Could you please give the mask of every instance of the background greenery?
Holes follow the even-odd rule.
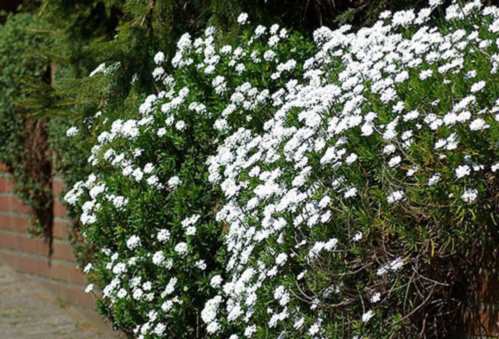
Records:
[[[38,117],[36,98],[41,102],[46,100],[42,95],[50,86],[50,62],[48,57],[42,52],[50,46],[51,42],[49,36],[38,34],[40,30],[46,29],[45,23],[39,17],[26,13],[10,16],[4,25],[0,27],[0,161],[6,164],[16,179],[16,191],[20,196],[34,211],[36,216],[32,230],[36,233],[42,233],[49,241],[52,221],[51,156],[48,146],[48,117]]]

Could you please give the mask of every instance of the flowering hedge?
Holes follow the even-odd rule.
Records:
[[[172,75],[167,76],[163,67],[165,55],[160,52],[154,58],[158,65],[153,74],[162,90],[147,97],[136,113],[126,119],[109,120],[106,114],[99,112],[92,120],[91,126],[71,127],[66,134],[77,142],[84,129],[91,128],[98,141],[88,159],[96,170],[86,180],[77,183],[65,198],[67,202],[81,206],[82,233],[88,243],[101,250],[86,269],[103,289],[103,299],[108,313],[119,327],[137,332],[139,324],[141,333],[179,337],[186,333],[200,337],[204,331],[201,313],[205,302],[213,293],[212,286],[223,272],[222,227],[215,221],[215,214],[221,201],[220,192],[208,182],[207,156],[216,152],[217,139],[241,124],[252,125],[257,129],[266,116],[271,93],[295,74],[302,73],[298,61],[290,62],[283,68],[277,62],[293,55],[300,61],[311,44],[296,35],[289,37],[285,29],[281,29],[273,36],[272,48],[267,50],[267,38],[262,25],[251,37],[249,32],[241,38],[242,47],[223,46],[219,48],[214,45],[214,28],[208,28],[204,35],[193,42],[187,33],[178,41],[178,52],[173,61]],[[236,106],[235,102],[242,104],[246,96],[257,98],[258,102],[244,110]],[[91,76],[108,76],[113,70],[100,66]],[[282,79],[271,85],[271,76],[279,68]],[[254,113],[251,122],[246,113],[250,110]],[[295,46],[302,46],[300,50],[291,50]],[[255,80],[247,83],[245,76]],[[232,99],[234,104],[224,107]]]
[[[146,97],[138,109],[116,119],[106,112],[98,112],[91,123],[67,130],[70,141],[85,129],[98,138],[88,159],[95,172],[74,185],[64,199],[79,210],[84,240],[98,249],[84,270],[102,290],[101,307],[117,326],[141,338],[183,337],[258,338],[314,338],[415,336],[422,333],[439,337],[449,334],[462,304],[462,284],[474,284],[480,271],[494,263],[492,253],[499,237],[494,213],[498,206],[497,178],[499,101],[497,87],[499,60],[499,8],[481,6],[479,1],[443,8],[434,0],[421,11],[383,12],[375,25],[352,33],[347,25],[337,30],[317,29],[312,42],[277,26],[252,28],[244,12],[237,20],[245,29],[235,44],[219,46],[212,26],[198,39],[186,34],[177,42],[177,54],[168,62],[162,52],[155,55],[157,92]],[[444,11],[444,21],[436,26],[430,18],[435,11]],[[101,65],[91,76],[105,77],[114,71]],[[463,265],[464,259],[475,266]]]

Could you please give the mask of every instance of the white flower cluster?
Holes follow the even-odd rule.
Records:
[[[491,97],[499,69],[499,8],[483,8],[478,0],[461,7],[453,3],[447,10],[446,19],[452,23],[446,31],[426,24],[440,1],[432,0],[429,7],[416,11],[384,12],[374,26],[351,33],[348,25],[335,30],[320,28],[314,33],[315,53],[302,63],[296,49],[283,51],[290,34],[278,25],[257,27],[243,46],[215,46],[215,28],[207,27],[203,36],[195,39],[185,33],[177,43],[177,52],[171,61],[172,76],[165,70],[167,61],[163,52],[156,53],[153,77],[166,89],[146,97],[134,118],[105,123],[88,160],[95,170],[87,179],[76,183],[64,198],[68,204],[80,207],[84,237],[111,237],[87,272],[99,269],[110,277],[102,293],[110,307],[127,300],[145,320],[134,329],[137,338],[164,337],[180,309],[192,307],[183,303],[193,291],[193,276],[206,281],[207,302],[199,313],[208,335],[232,338],[251,338],[262,328],[278,337],[325,338],[326,309],[335,305],[356,305],[355,320],[367,327],[377,316],[377,311],[389,297],[386,288],[411,262],[401,254],[383,254],[375,264],[362,266],[361,251],[372,233],[360,222],[381,223],[379,216],[368,215],[366,206],[391,213],[410,208],[420,191],[444,195],[454,205],[475,206],[481,195],[480,179],[496,172],[499,166],[493,154],[481,154],[474,145],[492,149],[493,132],[497,136],[499,116],[499,98]],[[179,148],[185,138],[195,139],[199,126],[208,126],[215,137],[202,146],[217,150],[203,159],[211,184],[220,186],[225,198],[216,212],[227,255],[225,272],[206,270],[212,261],[197,238],[206,232],[201,211],[175,212],[168,200],[184,188],[194,174],[163,168],[172,160],[156,153]],[[150,196],[164,199],[166,213],[176,213],[177,222],[151,223],[152,233],[131,226],[138,209],[140,216],[161,213],[141,204]],[[350,292],[347,284],[348,269],[370,276],[362,291]],[[194,73],[204,82],[201,88],[183,82],[174,76],[184,71]],[[481,26],[459,24],[472,15],[481,17]],[[317,271],[329,271],[326,282],[317,280]],[[242,25],[248,25],[248,15],[243,13],[236,20]],[[67,136],[75,135],[78,130],[71,129]]]
[[[344,223],[345,230],[336,229],[330,225],[341,224],[342,212],[354,208],[355,202],[347,203],[362,193],[369,199],[369,185],[377,185],[372,179],[379,175],[381,205],[411,204],[411,190],[437,186],[453,198],[453,191],[461,192],[461,203],[472,204],[479,200],[479,189],[467,186],[477,184],[479,176],[493,172],[497,159],[467,149],[469,140],[479,140],[493,149],[491,126],[497,132],[499,117],[498,97],[486,98],[484,92],[497,79],[499,35],[495,34],[499,12],[497,7],[482,8],[479,0],[462,7],[453,3],[447,10],[447,19],[456,27],[447,32],[425,25],[432,11],[439,4],[434,1],[432,6],[418,11],[386,12],[374,26],[351,34],[346,26],[334,31],[323,27],[313,34],[319,50],[306,64],[303,82],[289,81],[281,90],[271,94],[272,104],[276,109],[274,116],[265,122],[263,133],[242,128],[227,137],[215,156],[209,158],[210,180],[220,185],[227,201],[218,214],[218,220],[230,226],[225,242],[228,251],[227,278],[218,295],[206,304],[210,316],[203,319],[214,334],[225,320],[249,330],[255,325],[270,328],[281,326],[283,336],[290,336],[290,325],[295,324],[296,336],[307,331],[313,337],[324,337],[322,313],[314,311],[331,303],[345,303],[349,297],[342,288],[342,275],[331,276],[331,288],[336,295],[307,290],[307,278],[314,280],[314,267],[334,256],[352,261],[352,266],[359,259],[346,255],[362,238],[362,229]],[[405,259],[386,257],[374,271],[382,282],[404,267]],[[373,290],[366,286],[364,293],[376,296],[368,307],[373,307],[357,318],[366,324],[375,316],[377,304],[386,292]],[[484,22],[495,22],[483,30],[478,27],[463,29],[458,22],[472,15],[479,15]],[[451,85],[462,80],[464,74],[478,73],[489,81],[469,79],[457,94]],[[422,151],[414,146],[424,144],[431,158],[422,159]],[[267,324],[262,324],[262,314],[254,311],[263,307],[267,309]],[[427,96],[427,104],[418,97],[422,90]],[[403,34],[400,27],[412,29],[412,34]],[[293,281],[290,293],[282,284]],[[441,167],[447,171],[446,179],[436,169]],[[484,63],[475,67],[472,60]],[[334,67],[341,60],[341,68]],[[302,266],[296,271],[290,267]],[[357,235],[344,237],[345,233]]]
[[[209,141],[212,151],[216,150],[216,135],[231,132],[241,116],[244,124],[249,123],[254,116],[246,113],[268,106],[270,99],[270,90],[248,81],[233,82],[257,63],[270,69],[264,82],[278,79],[289,80],[297,69],[297,61],[291,58],[285,62],[280,61],[280,49],[288,35],[286,30],[274,24],[268,33],[256,32],[249,41],[238,47],[227,45],[218,48],[215,44],[215,28],[208,27],[203,36],[193,40],[189,34],[184,34],[178,42],[176,54],[171,61],[172,75],[167,74],[167,60],[164,52],[158,52],[154,57],[155,68],[151,75],[164,90],[146,97],[135,116],[112,121],[96,115],[97,142],[92,148],[88,161],[94,171],[87,179],[77,182],[64,198],[67,203],[80,209],[80,221],[83,225],[82,234],[89,241],[105,241],[105,246],[95,257],[95,262],[86,266],[86,272],[105,276],[107,285],[103,286],[103,299],[110,306],[126,303],[135,310],[139,310],[144,321],[133,330],[138,338],[163,337],[170,323],[176,323],[175,314],[182,314],[181,307],[192,308],[182,300],[192,298],[189,294],[197,288],[215,254],[211,253],[204,257],[206,239],[197,239],[198,234],[207,235],[207,226],[201,223],[202,215],[190,213],[167,218],[146,220],[154,225],[133,224],[133,219],[160,212],[144,204],[151,199],[165,202],[166,213],[173,213],[175,206],[169,202],[178,192],[186,189],[194,174],[187,174],[172,170],[166,170],[161,157],[171,157],[170,149],[181,146],[183,141],[193,137],[200,123],[209,127],[215,137]],[[221,99],[225,106],[219,111],[212,111],[206,95],[193,86],[188,87],[174,77],[175,73],[196,72],[206,77],[205,81]],[[188,311],[200,315],[206,321],[215,318],[217,305],[216,298],[202,312],[193,308]],[[223,276],[207,272],[211,277],[205,290],[212,291],[222,286]],[[248,24],[248,14],[242,14],[237,20],[242,25]],[[209,332],[215,332],[221,328],[215,322],[206,327]],[[68,129],[68,137],[76,135],[78,131],[75,127]],[[207,170],[205,163],[209,153],[198,163]],[[280,263],[285,264],[286,254],[281,254]],[[217,238],[223,229],[217,227]],[[86,292],[94,290],[93,283]],[[275,94],[275,100],[283,93]]]

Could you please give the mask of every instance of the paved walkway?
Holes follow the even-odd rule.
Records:
[[[49,291],[38,285],[28,277],[17,273],[0,262],[0,339],[110,339],[119,337],[110,330],[97,324],[81,312],[73,307],[63,304]]]

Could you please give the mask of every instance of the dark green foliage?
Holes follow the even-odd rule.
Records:
[[[45,102],[36,100],[50,84],[50,69],[48,59],[41,55],[40,51],[48,45],[49,41],[37,33],[38,29],[43,26],[42,22],[28,14],[18,14],[9,17],[5,25],[0,27],[0,125],[2,129],[0,135],[0,161],[6,164],[13,174],[16,182],[16,190],[24,201],[34,210],[36,218],[35,224],[42,226],[34,231],[38,233],[43,233],[49,240],[51,231],[52,207],[51,180],[51,160],[47,145],[47,119],[39,119],[34,116]]]

